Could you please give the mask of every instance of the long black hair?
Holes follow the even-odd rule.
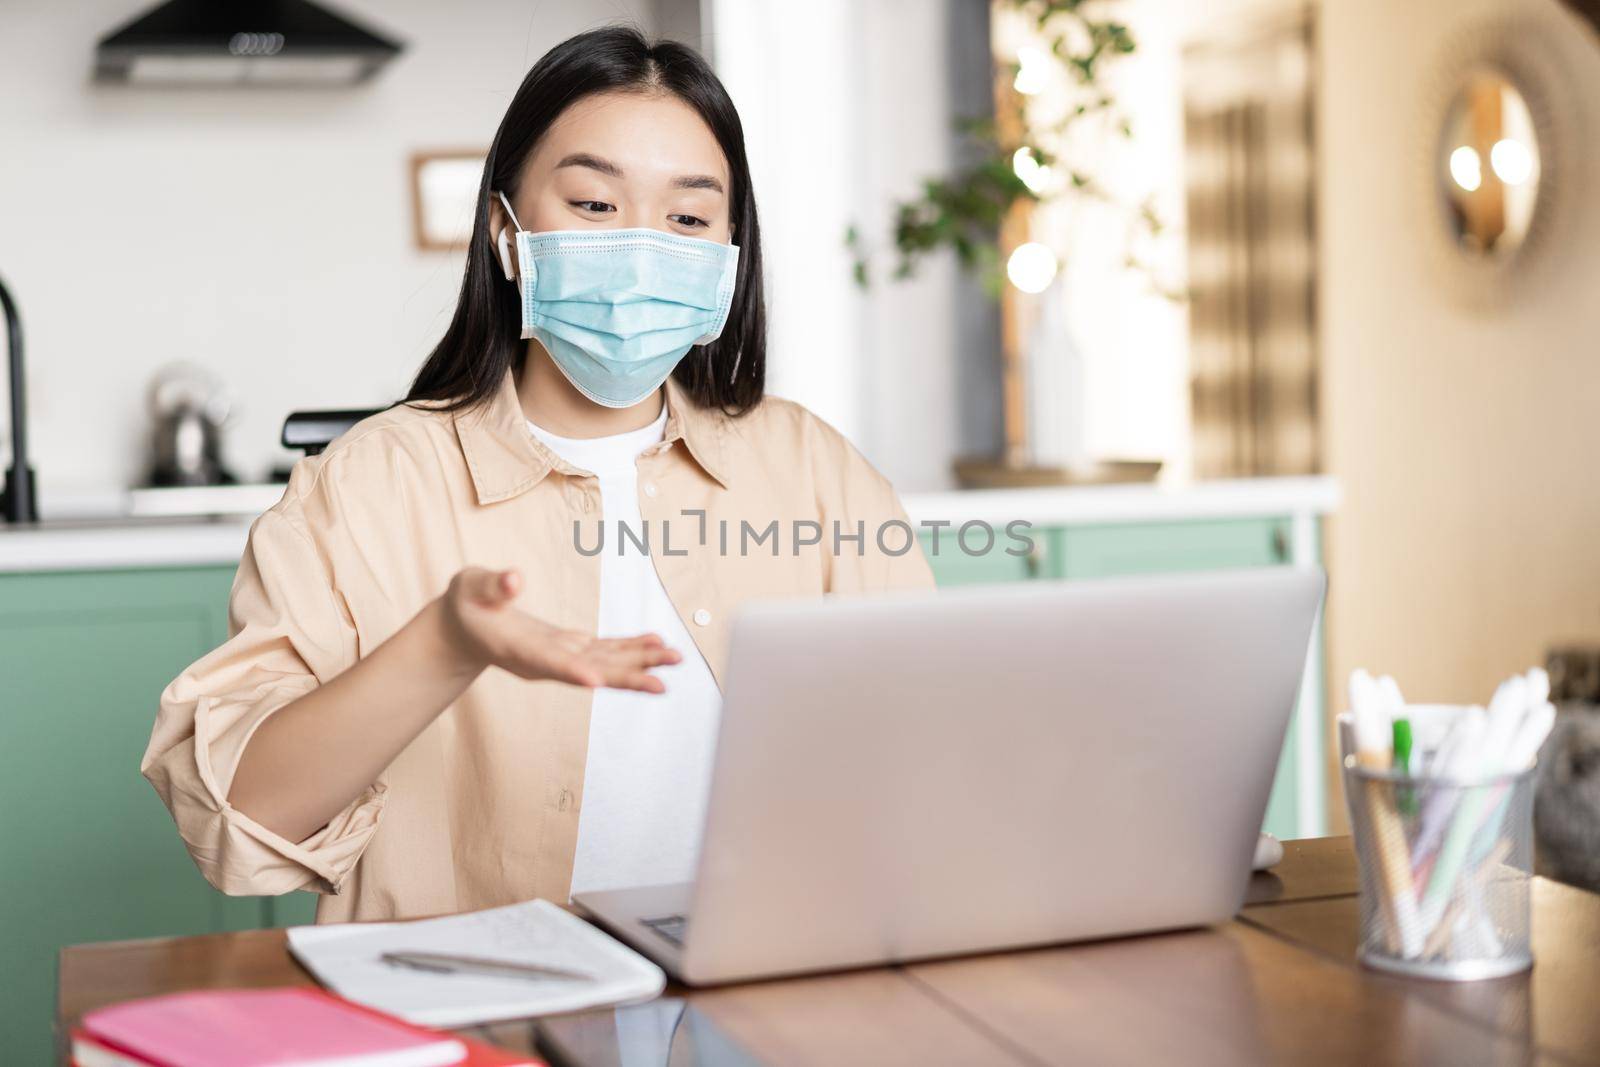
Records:
[[[757,404],[764,392],[766,341],[759,226],[740,120],[728,93],[704,59],[690,47],[668,40],[649,41],[636,28],[615,26],[579,34],[552,48],[529,71],[514,96],[491,144],[483,173],[461,291],[451,324],[414,379],[405,401],[439,402],[447,411],[470,407],[492,396],[523,354],[518,286],[507,282],[498,265],[490,232],[490,198],[499,190],[514,198],[525,161],[548,128],[572,103],[597,92],[671,93],[695,109],[717,139],[731,170],[730,204],[735,242],[740,246],[736,290],[724,331],[716,341],[692,349],[672,373],[698,404],[739,415]]]

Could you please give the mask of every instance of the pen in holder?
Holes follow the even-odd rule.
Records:
[[[1468,980],[1506,976],[1530,968],[1530,881],[1533,857],[1532,807],[1535,769],[1458,779],[1414,776],[1363,766],[1353,754],[1343,761],[1343,777],[1361,879],[1360,959],[1369,966],[1410,975],[1451,980]]]

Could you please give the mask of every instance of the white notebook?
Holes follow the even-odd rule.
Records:
[[[359,923],[296,927],[287,932],[290,951],[319,981],[346,998],[421,1025],[451,1027],[569,1011],[652,998],[663,990],[666,977],[656,965],[599,930],[544,899],[504,907],[429,920],[386,923]],[[555,967],[590,975],[594,980],[507,978],[465,973],[436,974],[383,963],[382,954],[408,951],[444,953]]]

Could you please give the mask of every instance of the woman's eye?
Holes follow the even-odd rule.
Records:
[[[695,228],[705,227],[709,225],[707,221],[691,215],[684,215],[681,214],[669,216],[670,220],[680,225]]]
[[[572,205],[582,210],[594,213],[604,213],[616,210],[612,205],[601,201],[585,200],[571,201]]]

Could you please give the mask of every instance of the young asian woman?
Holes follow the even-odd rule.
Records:
[[[614,27],[570,38],[537,61],[515,94],[487,156],[455,317],[402,403],[355,426],[320,455],[298,462],[282,500],[255,522],[230,598],[230,640],[183,672],[165,691],[142,769],[163,799],[202,874],[228,894],[319,891],[318,921],[441,914],[590,889],[687,880],[704,808],[732,615],[745,600],[931,587],[931,574],[893,489],[837,432],[796,404],[764,396],[765,338],[759,225],[739,117],[716,76],[693,50]]]

